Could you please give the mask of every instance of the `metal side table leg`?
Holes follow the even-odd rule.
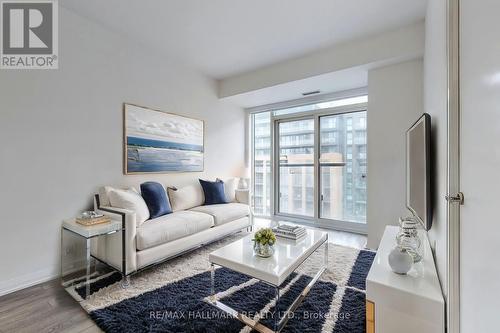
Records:
[[[122,280],[121,281],[121,287],[124,289],[128,288],[130,285],[130,276],[126,275],[128,276],[123,276]]]
[[[211,302],[215,302],[216,301],[215,288],[215,265],[213,264],[211,264],[211,269],[210,273],[211,275],[210,294],[210,300]]]
[[[90,286],[91,266],[91,241],[88,237],[86,240],[86,274],[85,291],[86,289],[85,295],[85,299],[87,299],[90,295]]]

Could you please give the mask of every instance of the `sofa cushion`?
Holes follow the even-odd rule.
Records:
[[[98,193],[101,207],[102,206],[111,206],[110,200],[109,199],[109,195],[110,191],[117,189],[122,190],[131,190],[136,192],[139,193],[134,187],[123,187],[103,186],[98,189]]]
[[[123,190],[114,188],[109,191],[108,195],[110,203],[112,207],[120,208],[130,210],[136,213],[136,221],[138,227],[144,222],[150,218],[149,210],[144,200],[140,194],[133,188],[127,190]]]
[[[145,201],[150,213],[150,218],[153,219],[173,212],[169,203],[165,188],[160,183],[154,182],[145,182],[140,185],[141,190],[141,194]]]
[[[199,179],[199,181],[203,190],[205,199],[204,201],[204,205],[223,204],[228,203],[224,191],[224,183],[220,180],[216,180],[215,182],[207,181]]]
[[[143,250],[191,235],[210,228],[214,225],[214,218],[210,215],[193,211],[179,211],[146,221],[137,229],[136,240],[138,250]]]
[[[224,183],[224,191],[227,203],[228,202],[236,202],[235,193],[238,186],[239,180],[239,178],[230,178],[228,179],[222,180]],[[219,178],[216,179],[219,180]]]
[[[250,211],[248,205],[239,203],[229,203],[227,204],[220,204],[200,206],[190,209],[190,211],[202,212],[210,215],[214,217],[215,225],[219,225],[241,218],[249,215]]]
[[[174,212],[187,209],[198,206],[203,205],[204,201],[204,196],[203,191],[200,185],[196,184],[197,185],[191,185],[180,188],[179,189],[171,187],[167,189],[169,198],[172,209]]]

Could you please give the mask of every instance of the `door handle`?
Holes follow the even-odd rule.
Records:
[[[465,204],[464,203],[464,194],[461,192],[459,192],[454,195],[447,194],[445,197],[446,200],[451,203],[457,202],[461,205]]]

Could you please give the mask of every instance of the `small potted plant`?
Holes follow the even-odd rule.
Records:
[[[262,228],[255,233],[253,241],[254,241],[254,251],[257,256],[268,258],[274,254],[274,245],[276,241],[276,237],[271,228]]]

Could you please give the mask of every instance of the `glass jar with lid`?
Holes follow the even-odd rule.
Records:
[[[400,229],[396,237],[397,245],[401,248],[405,249],[410,255],[413,259],[414,264],[418,262],[422,259],[422,241],[418,234],[418,228],[420,224],[418,220],[412,216],[408,217],[402,218],[401,217],[399,221]]]

